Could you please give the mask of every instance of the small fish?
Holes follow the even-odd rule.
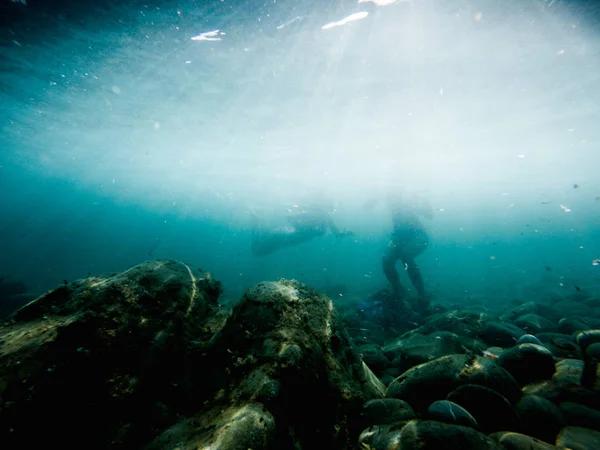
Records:
[[[544,204],[549,204],[552,202],[547,201],[543,201],[540,203],[546,205]],[[599,196],[598,198],[600,198]]]
[[[580,185],[576,184],[574,184],[573,187],[573,189],[576,189],[580,187]]]
[[[574,284],[575,289],[579,292],[581,291],[581,288],[579,286],[575,285]]]
[[[552,271],[552,267],[548,266],[545,266],[545,270],[549,272]]]

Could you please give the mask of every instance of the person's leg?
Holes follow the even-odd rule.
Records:
[[[420,231],[415,233],[410,242],[405,246],[402,249],[400,257],[404,263],[407,274],[418,295],[418,302],[420,306],[426,308],[428,302],[423,279],[421,271],[414,259],[427,249],[429,240],[427,235],[424,231]]]
[[[382,316],[381,323],[384,327],[398,330],[406,326],[406,321],[410,314],[409,308],[406,303],[407,293],[405,287],[401,284],[396,265],[400,257],[400,251],[402,243],[394,235],[388,244],[388,247],[382,258],[382,265],[383,271],[392,288],[390,293],[386,296],[382,296],[383,318]]]
[[[425,297],[425,289],[423,280],[421,272],[419,268],[412,257],[408,258],[402,258],[409,278],[411,282],[415,288],[420,298],[421,297]]]
[[[382,268],[384,273],[392,288],[392,292],[396,297],[402,298],[405,296],[406,292],[400,281],[399,275],[395,266],[400,257],[400,244],[393,236],[388,243],[388,247],[385,252],[382,258]]]

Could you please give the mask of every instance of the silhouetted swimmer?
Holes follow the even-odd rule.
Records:
[[[400,300],[406,299],[406,289],[402,286],[396,266],[398,261],[402,261],[408,276],[418,295],[419,308],[427,308],[426,293],[422,275],[414,259],[424,252],[429,244],[429,237],[419,217],[433,218],[432,208],[427,202],[417,196],[409,197],[403,192],[399,191],[387,194],[387,202],[392,214],[393,230],[382,258],[382,269],[392,288],[392,294]]]
[[[262,231],[257,215],[253,214],[254,222],[251,249],[254,256],[262,256],[270,254],[282,248],[297,245],[325,235],[329,230],[338,237],[342,237],[354,234],[347,231],[340,231],[336,225],[328,209],[319,205],[312,205],[305,208],[296,208],[287,217],[288,226]]]

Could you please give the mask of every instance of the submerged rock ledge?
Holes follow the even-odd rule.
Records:
[[[283,448],[351,448],[358,440],[361,407],[366,401],[383,397],[385,388],[359,357],[329,298],[295,281],[264,282],[250,289],[230,313],[219,308],[220,283],[204,272],[177,261],[160,260],[143,263],[121,273],[83,279],[55,289],[18,310],[0,331],[0,440],[3,448],[33,448],[52,445],[62,448],[238,449]]]

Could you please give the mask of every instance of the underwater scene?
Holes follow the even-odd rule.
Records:
[[[600,448],[600,6],[595,1],[533,0],[0,0],[0,448],[270,450],[358,449],[383,450],[596,450]]]

